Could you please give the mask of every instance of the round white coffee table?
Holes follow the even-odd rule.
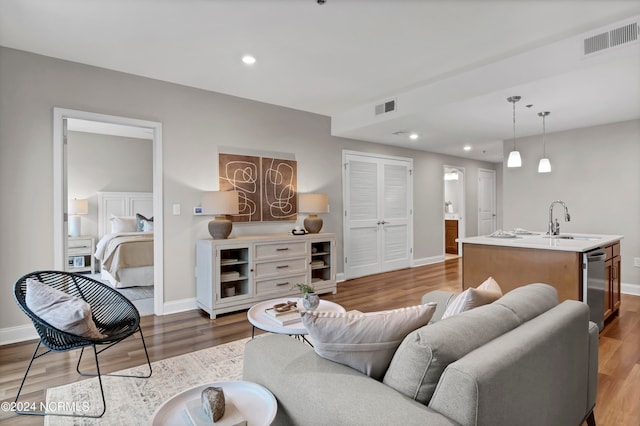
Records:
[[[254,328],[252,331],[252,339],[254,336],[255,327],[262,330],[274,333],[301,336],[309,334],[301,321],[283,326],[274,321],[269,315],[265,313],[266,309],[271,308],[276,304],[294,300],[298,302],[298,307],[303,307],[301,299],[294,297],[283,298],[264,301],[257,304],[250,308],[247,313],[247,318]],[[346,310],[339,304],[321,299],[317,311],[326,311],[342,313]]]
[[[172,426],[192,423],[186,411],[187,404],[194,400],[200,400],[202,391],[208,386],[222,387],[225,395],[225,401],[231,401],[247,422],[247,425],[270,425],[274,419],[277,411],[277,403],[275,398],[269,390],[258,384],[245,381],[223,381],[198,386],[184,391],[169,399],[156,410],[151,421],[151,426]],[[219,420],[224,421],[224,417]]]

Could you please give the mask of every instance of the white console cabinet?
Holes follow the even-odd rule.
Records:
[[[297,236],[286,234],[279,234],[252,236],[243,236],[221,240],[206,239],[196,241],[196,295],[198,307],[208,313],[212,319],[218,314],[246,309],[263,300],[300,295],[296,285],[300,283],[313,285],[317,293],[336,292],[335,265],[335,234],[320,233]]]

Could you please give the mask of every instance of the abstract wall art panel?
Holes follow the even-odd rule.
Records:
[[[232,217],[233,222],[253,222],[266,221],[297,220],[297,162],[293,160],[270,158],[255,156],[219,153],[219,191],[239,191],[239,214]]]

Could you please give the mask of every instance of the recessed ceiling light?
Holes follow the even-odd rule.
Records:
[[[467,145],[465,145],[463,149],[466,151],[470,151],[472,149],[471,146]]]
[[[418,139],[419,135],[416,133],[411,133],[409,136],[409,137],[411,140],[415,140]]]
[[[242,57],[242,60],[245,64],[250,65],[254,64],[256,61],[255,57],[254,57],[250,55],[246,55]]]

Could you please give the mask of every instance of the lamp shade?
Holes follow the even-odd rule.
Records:
[[[239,213],[239,199],[238,192],[234,191],[209,191],[203,193],[201,200],[202,209],[204,214],[209,215],[235,215]]]
[[[515,151],[515,150],[510,152],[507,163],[507,167],[511,168],[514,167],[521,167],[522,164],[521,159],[519,151]]]
[[[299,194],[299,209],[298,209],[300,213],[328,213],[328,194],[317,194],[309,193],[307,194]]]
[[[68,214],[73,215],[84,215],[88,214],[88,199],[73,199],[68,201]]]
[[[551,167],[550,160],[547,158],[543,158],[539,160],[538,171],[540,173],[547,173],[551,172]]]

